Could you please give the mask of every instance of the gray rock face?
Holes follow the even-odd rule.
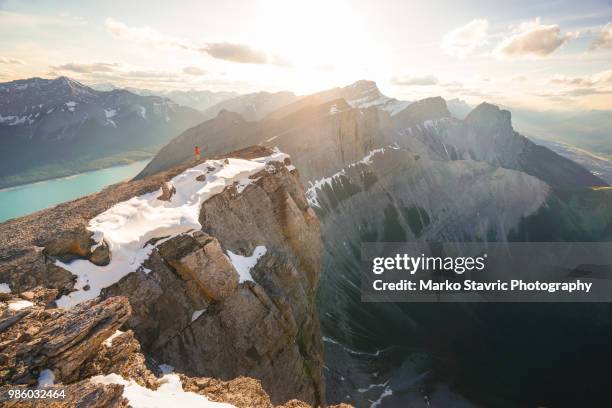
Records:
[[[180,236],[163,243],[145,265],[153,272],[132,274],[104,291],[104,296],[124,295],[130,299],[134,312],[128,323],[141,340],[145,349],[160,362],[166,363],[189,375],[206,376],[228,379],[243,375],[259,378],[275,404],[295,397],[314,404],[322,402],[324,397],[321,345],[317,315],[313,303],[319,276],[320,242],[318,220],[306,202],[297,174],[290,173],[284,165],[278,165],[268,173],[254,176],[257,180],[240,194],[232,187],[206,201],[199,217],[204,231],[190,236]],[[222,249],[249,257],[258,245],[266,246],[266,253],[251,272],[254,280],[238,284],[238,275]]]
[[[130,308],[126,298],[112,297],[105,300],[95,299],[68,310],[54,308],[53,300],[58,291],[40,288],[18,294],[0,293],[0,342],[2,349],[0,360],[0,403],[3,407],[20,408],[47,405],[59,408],[128,408],[131,404],[135,394],[162,392],[161,387],[169,378],[160,379],[153,372],[160,373],[160,369],[142,354],[140,346],[132,331],[117,331],[129,316]],[[185,391],[206,396],[208,400],[227,403],[238,408],[275,408],[270,398],[260,381],[245,376],[225,381],[219,379],[202,377],[190,377],[183,374],[173,375]],[[40,386],[49,391],[64,392],[63,397],[45,400],[10,398],[9,390],[30,390]],[[292,399],[276,408],[311,408],[310,404]],[[352,408],[348,405],[341,404],[336,408]],[[100,379],[120,379],[109,383]],[[43,373],[46,380],[41,384]],[[133,392],[126,392],[129,386]]]
[[[463,121],[447,117],[414,123],[402,121],[396,118],[396,127],[400,135],[398,142],[400,146],[438,160],[473,160],[485,162],[497,167],[518,170],[537,177],[555,188],[564,189],[607,185],[604,181],[581,166],[561,156],[542,146],[537,145],[515,131],[512,126],[510,112],[489,104],[483,103],[474,109]]]

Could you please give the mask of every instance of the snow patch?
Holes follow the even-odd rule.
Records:
[[[8,283],[0,283],[0,293],[11,293],[11,289]]]
[[[222,160],[209,160],[191,168],[176,176],[169,182],[176,190],[170,201],[157,200],[162,193],[161,188],[157,191],[137,196],[117,204],[90,220],[88,230],[92,232],[96,247],[103,239],[112,254],[110,263],[105,266],[98,266],[85,259],[79,259],[66,264],[56,259],[56,264],[77,276],[75,291],[58,299],[57,306],[65,308],[69,308],[81,302],[95,298],[100,294],[101,289],[110,286],[128,274],[140,270],[148,273],[142,265],[149,257],[154,248],[169,239],[192,230],[200,230],[199,216],[202,203],[222,191],[227,187],[265,169],[268,163],[277,161],[282,163],[287,156],[276,148],[271,155],[250,160],[231,158],[227,159],[227,164]],[[206,175],[205,182],[195,180],[199,175]],[[90,290],[82,290],[87,284]]]
[[[54,384],[55,377],[53,371],[49,369],[45,369],[40,372],[38,379],[38,387],[39,389],[43,388],[52,387]]]
[[[24,300],[20,300],[18,301],[10,302],[8,308],[9,306],[9,310],[16,311],[20,310],[34,306],[32,302]]]
[[[372,164],[372,158],[376,155],[384,152],[388,148],[396,150],[400,147],[396,145],[391,145],[385,147],[371,150],[367,155],[360,160],[350,164],[346,168],[341,170],[330,176],[319,179],[314,182],[310,181],[309,186],[305,193],[306,199],[310,206],[320,207],[317,190],[322,190],[325,184],[332,185],[333,180],[341,176],[346,175],[346,169],[362,164],[368,165]]]
[[[75,108],[78,103],[74,101],[68,101],[70,102],[66,102],[65,104],[67,107],[69,111],[74,112],[75,110]]]
[[[265,246],[257,246],[250,257],[245,257],[234,253],[228,250],[228,255],[234,267],[239,274],[239,282],[241,283],[247,281],[254,281],[252,277],[250,272],[252,268],[256,265],[258,261],[262,256],[266,254],[267,250]]]
[[[206,310],[207,309],[200,309],[202,310],[197,310],[193,312],[191,319],[191,322],[193,322],[199,318]]]
[[[174,367],[170,365],[166,364],[161,364],[158,366],[162,373],[163,374],[171,374],[173,371],[174,373]]]
[[[117,112],[115,109],[104,109],[105,115],[106,118],[109,119],[115,116],[116,116]]]
[[[125,332],[118,330],[116,330],[112,335],[105,340],[104,340],[103,344],[108,347],[111,347],[112,345],[113,339],[119,336]]]
[[[185,408],[231,408],[236,406],[230,404],[214,402],[209,400],[205,396],[191,392],[184,391],[178,375],[174,374],[166,374],[160,380],[161,383],[157,390],[152,390],[144,387],[131,380],[126,380],[116,374],[110,374],[105,376],[96,376],[91,378],[90,381],[95,384],[120,384],[124,386],[123,396],[128,400],[130,405],[134,408],[165,408],[173,406]]]
[[[372,405],[371,403],[370,408],[375,408],[381,405],[382,404],[382,400],[387,397],[392,395],[393,393],[391,388],[387,387],[386,386],[384,390],[381,394],[377,400],[372,402]]]

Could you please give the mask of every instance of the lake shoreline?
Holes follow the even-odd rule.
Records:
[[[85,164],[79,169],[70,169],[68,168],[63,171],[56,172],[47,176],[33,176],[29,178],[24,182],[3,182],[1,177],[0,180],[0,192],[5,191],[12,188],[16,188],[42,182],[61,179],[101,170],[122,166],[127,166],[140,161],[150,161],[156,154],[148,152],[147,154],[122,156],[97,159],[92,160],[89,164]],[[95,163],[101,163],[98,165]]]
[[[0,223],[31,214],[44,209],[48,208],[98,192],[111,185],[132,179],[146,166],[150,159],[146,159],[99,169],[94,169],[74,174],[51,178],[30,183],[0,189],[0,199],[3,203],[0,213]]]
[[[29,182],[10,185],[4,185],[0,184],[0,192],[15,190],[29,186],[35,185],[57,180],[62,180],[74,178],[93,172],[115,168],[129,166],[139,162],[149,161],[154,157],[153,155],[147,158],[130,160],[128,159],[121,160],[114,164],[98,168],[90,168],[77,172],[70,172],[63,175],[55,175],[38,179],[38,178]]]

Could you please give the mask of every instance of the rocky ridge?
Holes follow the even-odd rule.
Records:
[[[53,299],[58,295],[56,290],[38,287],[19,294],[0,294],[0,341],[2,357],[0,364],[0,403],[6,407],[33,407],[38,406],[34,399],[9,397],[8,390],[35,388],[42,390],[64,391],[64,397],[45,399],[45,406],[62,407],[146,407],[146,400],[126,389],[130,387],[159,398],[164,398],[164,387],[170,382],[177,380],[183,390],[178,392],[177,401],[183,393],[207,407],[268,408],[275,407],[259,381],[251,378],[241,377],[227,381],[203,377],[189,377],[182,374],[162,374],[159,367],[145,357],[132,331],[118,331],[130,316],[131,310],[127,297],[112,297],[104,300],[98,299],[81,304],[71,310],[54,308]],[[311,406],[297,400],[292,400],[275,408],[305,408]],[[198,400],[197,394],[205,397]],[[350,407],[344,404],[336,407]]]
[[[83,378],[112,372],[132,378],[112,361],[127,360],[120,356],[95,357],[92,350],[121,327],[132,339],[126,343],[137,342],[147,356],[160,364],[166,364],[188,377],[207,377],[218,380],[189,381],[191,389],[233,390],[226,382],[242,376],[253,377],[260,381],[271,402],[278,405],[295,398],[315,406],[325,404],[322,345],[314,302],[319,277],[320,241],[318,220],[305,198],[297,171],[286,158],[265,163],[261,170],[224,188],[203,202],[197,218],[200,228],[150,240],[152,250],[146,259],[112,284],[102,288],[99,298],[95,297],[64,312],[77,314],[97,310],[96,305],[115,306],[117,311],[107,318],[108,328],[93,335],[86,354],[77,358],[72,369],[58,368],[57,378],[71,384]],[[74,294],[95,292],[95,273],[109,273],[116,264],[114,242],[94,237],[91,230],[92,220],[135,197],[149,197],[152,193],[165,208],[181,198],[182,192],[166,185],[195,166],[190,163],[145,179],[112,186],[99,193],[0,225],[0,281],[15,292],[29,291],[42,284],[54,291],[45,299],[61,301]],[[264,147],[253,147],[215,159],[215,166],[231,166],[237,159],[246,162],[275,153]],[[36,367],[23,362],[10,365],[22,368],[19,373],[6,378],[6,383],[34,383],[36,372],[50,359],[41,359]],[[89,281],[81,276],[75,279],[70,266],[78,263],[88,265]],[[192,182],[205,183],[214,182],[214,173],[205,172]],[[138,385],[151,387],[153,383],[148,374],[140,371]],[[126,335],[113,338],[113,344]],[[196,168],[206,168],[208,161]],[[15,326],[15,335],[22,330]]]

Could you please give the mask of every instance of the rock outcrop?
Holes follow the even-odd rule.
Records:
[[[129,299],[122,297],[111,297],[103,300],[99,298],[79,305],[71,310],[54,308],[53,299],[57,294],[56,290],[37,288],[31,291],[19,294],[0,294],[0,403],[3,407],[20,408],[40,406],[40,401],[30,398],[11,398],[8,390],[41,390],[63,392],[62,396],[44,399],[45,406],[58,407],[104,408],[141,407],[145,406],[137,393],[127,391],[137,389],[141,394],[164,398],[165,384],[175,381],[180,387],[175,393],[193,393],[205,396],[205,400],[229,404],[238,408],[275,408],[270,398],[258,380],[246,377],[241,377],[227,381],[217,379],[173,374],[157,376],[153,372],[160,372],[159,368],[141,353],[140,346],[131,331],[122,332],[117,330],[130,316]],[[312,406],[301,401],[292,400],[276,408],[305,407]],[[341,405],[336,408],[345,408],[349,405]]]
[[[58,372],[55,378],[65,383],[73,383],[84,377],[114,372],[148,387],[154,386],[150,375],[143,371],[144,359],[136,356],[141,345],[145,355],[190,377],[210,377],[222,382],[246,375],[260,381],[272,404],[281,404],[296,398],[314,406],[325,404],[322,345],[318,317],[314,304],[319,278],[321,244],[318,219],[307,202],[297,172],[288,159],[269,161],[257,172],[223,189],[202,202],[199,214],[199,228],[172,235],[153,238],[147,243],[152,249],[141,265],[136,264],[113,283],[100,289],[101,303],[94,299],[79,304],[61,314],[41,309],[29,318],[50,319],[56,322],[54,330],[86,337],[59,339],[48,333],[50,344],[59,344],[53,354],[41,356],[40,344],[28,351],[29,361],[20,355],[2,377],[8,383],[31,385],[35,383],[37,370],[49,367]],[[96,298],[94,282],[85,285],[70,272],[72,261],[85,263],[89,283],[98,274],[111,273],[114,263],[113,244],[92,235],[88,226],[93,217],[137,194],[152,193],[161,207],[184,194],[166,183],[190,167],[186,165],[146,179],[113,186],[100,193],[0,225],[0,280],[14,291],[30,290],[39,284],[53,289],[51,299],[66,299],[70,293],[85,294],[85,298]],[[272,154],[270,149],[254,147],[229,155],[247,161]],[[129,331],[113,339],[112,348],[96,352],[103,341],[120,327]],[[59,347],[77,341],[87,353],[80,353],[78,358],[65,354],[72,349]],[[31,324],[24,318],[11,328],[17,338]],[[78,321],[84,330],[69,330],[60,324]],[[208,177],[198,177],[195,183],[209,183]]]

